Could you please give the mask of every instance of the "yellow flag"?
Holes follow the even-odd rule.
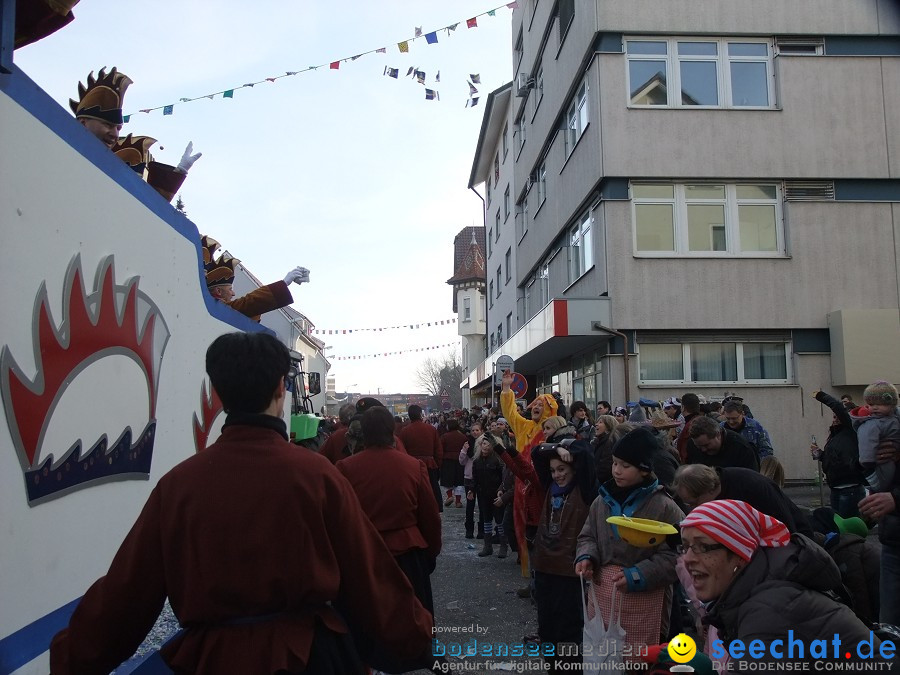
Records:
[[[398,43],[398,47],[400,52],[403,53],[408,53],[409,49],[407,40],[402,42]]]

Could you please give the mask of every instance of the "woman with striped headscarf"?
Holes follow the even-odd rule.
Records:
[[[840,660],[847,663],[846,653],[856,658],[858,643],[871,637],[868,629],[837,596],[842,590],[840,572],[828,553],[803,535],[790,533],[782,522],[758,511],[745,502],[734,500],[716,500],[697,506],[682,522],[682,544],[679,548],[697,596],[709,608],[706,621],[718,630],[719,645],[713,644],[710,656],[719,662],[732,641],[741,640],[745,648],[756,639],[763,647],[760,658],[745,655],[733,668],[739,671],[749,662],[809,662],[817,657],[810,651],[814,640],[825,641],[828,660],[834,660],[833,638],[840,635]],[[880,641],[872,637],[876,656]],[[795,647],[792,655],[788,653],[789,640]],[[802,654],[796,647],[799,641],[803,646]]]

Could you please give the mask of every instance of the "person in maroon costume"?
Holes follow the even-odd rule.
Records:
[[[386,408],[376,406],[363,413],[361,421],[364,448],[353,455],[338,462],[337,468],[351,483],[364,510],[383,538],[398,564],[410,581],[420,601],[433,615],[434,609],[430,577],[441,549],[441,518],[434,499],[427,470],[424,464],[395,447],[393,434],[394,418]]]
[[[443,511],[443,502],[438,483],[439,467],[443,459],[443,450],[438,431],[428,423],[423,421],[422,410],[418,405],[410,405],[408,409],[410,423],[400,431],[399,437],[408,454],[422,461],[427,468],[431,485],[439,511]]]
[[[104,576],[87,590],[66,627],[53,638],[49,654],[53,675],[108,673],[133,654],[153,625],[167,597],[184,631],[161,649],[163,659],[175,673],[218,674],[363,673],[362,659],[383,670],[399,664],[428,664],[433,622],[359,502],[351,485],[328,460],[290,444],[282,415],[290,356],[285,346],[267,333],[229,333],[216,339],[206,353],[206,371],[228,414],[220,438],[208,448],[183,461],[161,477]],[[387,667],[354,646],[353,638],[377,645]]]

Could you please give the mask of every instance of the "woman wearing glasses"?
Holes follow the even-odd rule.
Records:
[[[586,579],[593,578],[593,591],[596,595],[604,622],[608,624],[613,611],[612,600],[616,595],[616,615],[621,601],[621,624],[626,633],[625,642],[631,646],[631,653],[624,654],[626,662],[639,660],[639,648],[660,643],[667,637],[672,594],[671,587],[676,578],[676,552],[662,539],[656,546],[636,547],[619,538],[616,527],[606,522],[609,516],[624,516],[661,521],[677,526],[685,515],[660,484],[652,470],[657,441],[654,435],[645,427],[638,427],[622,437],[613,448],[612,478],[601,486],[598,498],[594,500],[576,546],[575,573]]]
[[[856,659],[858,642],[870,639],[869,630],[848,607],[826,593],[840,593],[842,588],[840,573],[835,563],[824,550],[802,535],[791,535],[782,522],[758,511],[745,502],[734,500],[716,500],[697,506],[682,522],[682,545],[679,549],[699,600],[707,604],[708,613],[705,621],[717,629],[719,642],[710,644],[708,655],[720,663],[733,640],[742,640],[745,647],[757,639],[764,647],[760,658],[746,657],[728,668],[741,672],[751,662],[785,663],[789,661],[806,662],[816,657],[810,652],[813,639],[828,643],[827,660],[835,660],[832,647],[834,636],[838,634],[841,647],[837,659],[843,662]],[[790,630],[793,643],[801,642],[805,653],[787,655]],[[880,643],[879,638],[872,638],[876,656]]]

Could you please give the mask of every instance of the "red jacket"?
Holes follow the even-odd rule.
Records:
[[[393,448],[376,447],[366,449],[339,462],[336,467],[351,483],[365,512],[381,535],[393,555],[397,556],[416,548],[426,549],[430,557],[437,557],[441,549],[441,521],[437,505],[426,468],[423,463],[404,453]]]
[[[398,658],[416,658],[430,648],[432,618],[415,597],[410,584],[362,508],[350,483],[322,457],[289,443],[274,429],[236,423],[225,427],[220,438],[207,449],[181,462],[160,479],[105,575],[85,593],[65,629],[55,636],[50,647],[50,668],[54,675],[107,673],[131,656],[153,625],[167,596],[185,632],[163,647],[162,656],[174,671],[203,674],[296,671],[306,669],[317,619],[334,632],[345,633],[344,622],[326,602],[339,603],[349,619]],[[236,623],[243,618],[274,615],[261,622]]]
[[[335,464],[342,459],[350,456],[349,453],[344,454],[344,450],[346,442],[345,438],[349,427],[342,425],[331,434],[322,446],[318,453],[325,457],[333,464]]]
[[[459,430],[454,430],[446,433],[439,437],[443,452],[442,457],[443,461],[451,461],[458,464],[460,451],[467,440],[466,436]]]
[[[421,460],[428,469],[437,469],[443,458],[443,452],[439,436],[435,428],[423,421],[412,421],[400,431],[399,437],[408,454]]]

